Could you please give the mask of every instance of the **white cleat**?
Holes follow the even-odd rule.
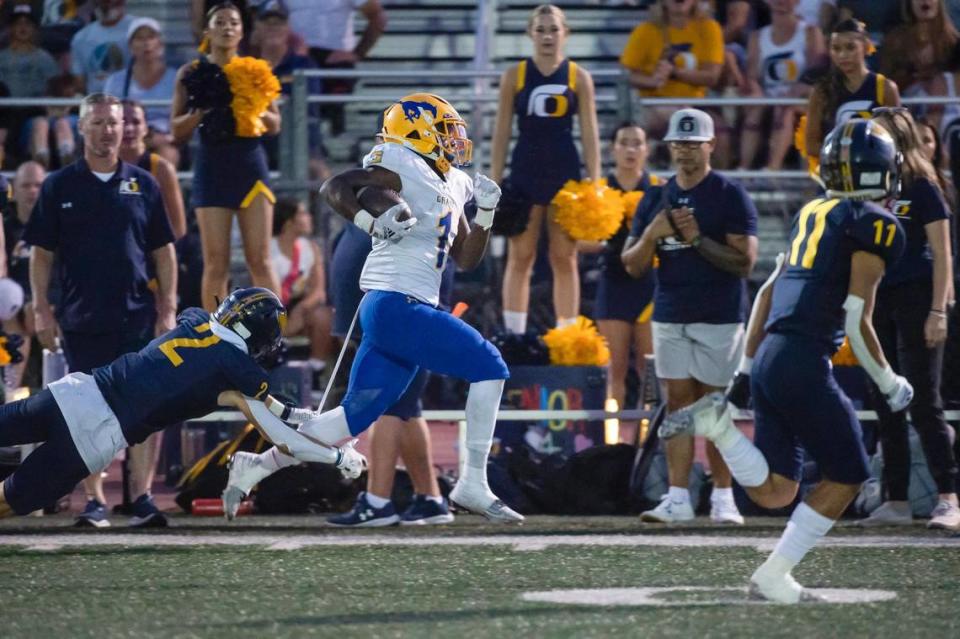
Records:
[[[788,604],[795,604],[805,602],[821,602],[825,600],[804,588],[794,579],[790,573],[780,573],[768,570],[763,565],[755,571],[751,578],[748,593],[749,599],[770,601],[775,603]]]
[[[229,474],[226,488],[222,494],[222,498],[224,514],[228,521],[232,521],[235,517],[243,498],[247,496],[254,486],[271,473],[261,466],[259,456],[253,453],[245,452],[236,452],[231,458],[228,464]]]
[[[743,525],[745,520],[739,511],[734,501],[729,499],[711,499],[711,505],[710,520],[715,523],[724,524]]]
[[[714,392],[705,395],[693,403],[667,415],[661,424],[658,432],[661,438],[669,439],[678,435],[696,435],[705,437],[712,440],[722,434],[727,427],[732,426],[732,421],[727,413],[727,403],[724,394],[720,392]]]
[[[656,508],[641,513],[640,517],[642,522],[657,523],[675,523],[691,521],[695,518],[695,514],[693,510],[692,505],[688,502],[676,502],[672,501],[669,495],[663,495],[662,500]]]
[[[485,484],[472,483],[468,484],[459,480],[449,495],[450,501],[470,511],[483,516],[492,522],[499,523],[516,523],[523,522],[525,518],[520,514],[513,510],[493,494]]]

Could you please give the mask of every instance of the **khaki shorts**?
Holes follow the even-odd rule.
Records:
[[[659,379],[694,379],[704,384],[716,387],[725,387],[734,375],[742,352],[744,337],[744,323],[718,324],[694,323],[689,324],[652,322],[652,330],[656,373]]]

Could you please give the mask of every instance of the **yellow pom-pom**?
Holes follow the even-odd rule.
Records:
[[[607,240],[617,232],[623,222],[623,204],[620,192],[607,186],[606,181],[602,179],[595,182],[591,180],[567,181],[551,202],[555,206],[554,219],[572,239],[595,242]]]
[[[622,195],[623,212],[625,220],[629,223],[632,221],[640,201],[644,195],[644,191],[629,191]]]
[[[237,125],[236,134],[241,137],[260,137],[266,130],[261,117],[271,104],[280,94],[280,84],[267,62],[261,59],[243,56],[236,56],[224,68],[233,96],[231,106]]]
[[[845,337],[841,346],[831,359],[832,363],[836,366],[858,366],[859,363],[850,345],[849,340]]]
[[[0,336],[0,367],[9,365],[12,360],[9,352],[7,348],[7,336]]]
[[[610,359],[610,351],[605,339],[600,335],[594,323],[586,317],[579,316],[573,324],[549,330],[543,337],[544,343],[548,346],[551,364],[563,366],[604,366],[608,364]]]
[[[793,141],[795,147],[803,157],[807,156],[806,140],[807,120],[807,115],[803,114],[799,119],[795,129]]]

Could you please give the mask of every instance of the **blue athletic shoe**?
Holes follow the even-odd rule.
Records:
[[[76,517],[75,524],[76,527],[94,527],[98,528],[109,527],[110,523],[107,517],[107,511],[105,505],[95,499],[89,499],[82,513]]]
[[[153,500],[152,495],[148,494],[143,494],[133,504],[133,514],[128,525],[132,527],[155,528],[162,528],[168,526],[168,520],[166,515],[158,509]]]
[[[344,527],[382,527],[395,525],[399,521],[399,517],[392,502],[387,503],[383,508],[374,508],[367,500],[367,492],[361,492],[358,496],[353,509],[345,513],[328,518],[327,522],[333,526]]]
[[[410,505],[400,516],[400,525],[431,525],[452,523],[455,517],[450,513],[447,501],[443,498],[440,503],[418,494],[414,498]]]

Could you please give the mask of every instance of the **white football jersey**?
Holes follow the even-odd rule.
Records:
[[[465,203],[473,198],[473,184],[471,178],[461,170],[451,167],[444,180],[416,153],[396,143],[384,143],[374,147],[363,161],[363,167],[380,166],[399,175],[402,183],[401,196],[407,203],[418,222],[409,234],[396,243],[374,238],[372,249],[366,260],[360,279],[360,289],[365,290],[380,290],[404,293],[435,306],[439,303],[441,277],[457,232]]]

